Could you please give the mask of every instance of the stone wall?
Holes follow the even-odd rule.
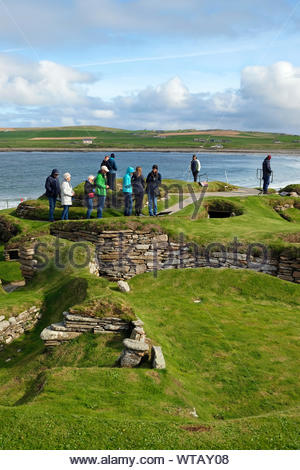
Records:
[[[20,265],[21,272],[26,282],[32,279],[38,270],[38,262],[36,258],[35,252],[35,248],[36,240],[32,239],[30,243],[26,243],[26,245],[22,245],[19,249],[19,257],[18,261]],[[99,268],[98,264],[97,257],[93,257],[90,261],[88,266],[90,273],[99,276]]]
[[[118,333],[130,331],[130,323],[116,317],[112,317],[100,318],[76,314],[72,314],[69,312],[63,312],[63,322],[52,324],[43,330],[41,334],[41,338],[44,342],[46,347],[52,347],[68,341],[77,337],[83,333],[90,332],[96,334]]]
[[[151,360],[153,368],[162,369],[166,368],[165,360],[160,346],[152,346],[152,342],[147,338],[143,327],[144,323],[139,319],[132,321],[126,321],[116,317],[110,317],[100,318],[64,312],[62,322],[52,324],[43,330],[40,336],[47,348],[51,348],[76,338],[82,334],[88,332],[96,334],[121,333],[129,334],[131,336],[123,340],[124,348],[117,362],[120,367],[130,368],[137,367],[141,364],[143,360]]]
[[[31,330],[37,323],[41,317],[40,310],[37,306],[32,306],[32,307],[16,316],[12,316],[7,321],[4,316],[0,316],[0,350],[4,348],[5,345],[10,344],[14,340],[20,336],[26,331]]]
[[[99,233],[91,231],[78,230],[78,226],[72,229],[66,224],[66,230],[51,228],[51,234],[75,242],[82,242],[87,241],[92,243],[96,246],[95,257],[89,261],[90,272],[105,277],[113,281],[129,279],[134,276],[141,273],[166,269],[175,269],[207,267],[218,268],[238,268],[251,269],[257,272],[261,272],[293,282],[300,283],[300,256],[295,256],[292,260],[285,255],[271,256],[269,252],[264,258],[259,252],[259,246],[256,245],[234,249],[230,245],[221,248],[217,243],[206,246],[199,246],[193,243],[187,243],[183,240],[176,242],[172,241],[168,235],[152,231],[123,230],[117,231],[105,230]],[[37,269],[37,262],[35,258],[33,245],[20,248],[20,256],[21,270],[24,277],[27,281],[32,278]]]
[[[300,283],[300,257],[290,259],[283,255],[276,257],[268,254],[264,258],[260,252],[255,257],[255,252],[260,251],[257,245],[234,250],[229,246],[222,252],[218,244],[212,244],[206,247],[197,245],[193,243],[187,243],[183,240],[176,242],[172,241],[168,235],[150,231],[135,231],[131,230],[92,232],[75,230],[70,232],[66,227],[66,231],[52,229],[51,234],[76,242],[88,241],[94,243],[96,247],[96,258],[99,269],[99,274],[113,281],[130,278],[140,273],[165,269],[211,267],[216,268],[243,268],[265,273],[293,282]]]

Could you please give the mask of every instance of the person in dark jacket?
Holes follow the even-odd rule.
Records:
[[[191,170],[193,175],[194,181],[194,182],[198,182],[197,181],[198,174],[201,168],[201,165],[199,160],[198,160],[196,155],[194,154],[192,158],[191,165]]]
[[[109,157],[110,159],[109,155],[106,155],[103,160],[100,166],[100,169],[102,166],[106,166],[109,170]]]
[[[132,184],[133,192],[135,200],[135,215],[137,216],[141,216],[142,209],[143,207],[143,203],[145,184],[145,180],[142,174],[142,169],[139,165],[133,174],[132,179]]]
[[[86,218],[90,220],[92,209],[93,211],[93,203],[95,196],[95,182],[94,184],[95,177],[91,174],[86,181],[84,187],[84,192],[85,200],[87,208],[87,214]]]
[[[108,166],[109,170],[108,177],[108,183],[111,190],[116,190],[116,180],[117,166],[115,160],[115,155],[116,154],[112,153],[108,161]]]
[[[58,175],[59,177],[59,172],[57,169],[53,169],[51,175],[47,177],[45,184],[46,194],[48,198],[49,202],[49,221],[52,222],[54,221],[54,212],[57,198],[61,196],[61,193],[59,180]]]
[[[270,161],[271,159],[271,155],[269,155],[264,159],[262,167],[263,175],[263,192],[264,194],[268,194],[268,189],[270,182],[271,175],[272,173]]]
[[[146,190],[148,198],[148,202],[149,214],[151,216],[156,216],[157,214],[157,198],[160,194],[159,187],[161,184],[162,180],[161,175],[158,171],[158,167],[157,165],[153,165],[152,167],[152,171],[148,174],[146,181],[147,185]]]

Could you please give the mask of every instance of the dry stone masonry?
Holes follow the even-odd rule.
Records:
[[[0,316],[0,350],[4,348],[4,346],[10,344],[14,340],[21,336],[24,332],[32,329],[37,323],[41,317],[40,308],[33,306],[16,316],[12,316],[6,320],[4,316]]]
[[[90,332],[97,334],[114,333],[126,332],[130,330],[130,323],[118,318],[113,317],[101,318],[79,315],[75,315],[68,312],[63,312],[63,322],[53,324],[43,330],[41,334],[41,338],[47,347],[56,346],[64,342],[68,341],[77,337],[83,333]]]
[[[157,346],[152,346],[151,342],[146,336],[143,326],[143,322],[139,319],[129,322],[123,320],[115,317],[100,318],[80,315],[75,315],[64,311],[63,316],[64,318],[62,322],[53,324],[43,330],[40,335],[46,347],[53,347],[71,340],[86,332],[91,332],[95,334],[120,333],[127,333],[131,336],[123,340],[124,348],[117,362],[120,367],[131,368],[139,366],[144,358],[148,360],[151,356],[151,347],[153,356],[152,367],[159,369],[163,369],[166,367],[165,362],[161,348]]]
[[[126,280],[138,274],[146,272],[167,269],[208,267],[219,268],[243,268],[265,273],[293,282],[300,283],[300,258],[297,254],[291,259],[284,255],[276,256],[267,255],[266,259],[259,253],[255,254],[255,245],[247,254],[247,248],[234,250],[228,246],[224,252],[215,244],[205,247],[183,241],[175,242],[166,234],[147,230],[143,231],[125,230],[116,231],[104,230],[100,233],[86,230],[78,230],[79,224],[70,228],[67,223],[64,229],[56,229],[55,225],[51,230],[52,234],[76,242],[88,241],[95,244],[96,250],[95,254],[100,276],[104,276],[113,281]]]

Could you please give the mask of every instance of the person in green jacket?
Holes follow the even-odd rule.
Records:
[[[109,187],[107,183],[106,176],[109,170],[106,166],[101,166],[100,170],[97,175],[95,182],[95,188],[96,186],[95,192],[98,198],[97,211],[97,218],[102,218],[103,209],[104,209],[105,202],[107,191]]]

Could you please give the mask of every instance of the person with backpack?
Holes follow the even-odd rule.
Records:
[[[96,186],[95,192],[98,198],[97,211],[97,218],[102,218],[107,192],[108,187],[106,176],[109,170],[108,170],[107,166],[103,165],[100,169],[97,175],[95,182],[95,188]]]
[[[263,179],[263,194],[268,194],[268,189],[270,182],[271,175],[272,173],[270,161],[271,159],[271,155],[268,155],[264,160],[262,165]]]
[[[90,220],[92,209],[93,211],[93,203],[95,196],[95,177],[91,174],[85,182],[84,189],[84,195],[87,208],[87,214],[86,218]]]
[[[153,165],[152,167],[152,171],[148,174],[146,181],[147,184],[146,189],[148,200],[149,215],[152,216],[157,216],[157,198],[160,194],[159,186],[161,185],[162,180],[161,175],[158,171],[158,167],[157,165]]]
[[[133,174],[132,179],[132,185],[135,202],[135,215],[137,216],[141,216],[143,205],[144,194],[145,184],[145,180],[142,174],[142,169],[139,165]]]
[[[125,175],[123,178],[123,184],[124,204],[125,205],[124,214],[126,216],[130,216],[132,212],[132,186],[131,177],[134,172],[134,168],[132,167],[128,167]]]
[[[56,205],[57,198],[61,196],[61,193],[59,179],[59,172],[57,169],[53,169],[50,176],[47,177],[45,184],[46,193],[45,194],[49,201],[49,221],[52,222],[54,221],[54,213]]]
[[[71,176],[68,172],[64,174],[64,180],[61,185],[61,204],[63,208],[63,211],[61,219],[64,220],[68,220],[69,218],[69,208],[72,204],[72,198],[75,194],[72,188],[72,186],[70,182],[71,180]]]
[[[197,182],[198,175],[200,171],[201,167],[201,163],[200,162],[197,158],[196,154],[194,154],[192,158],[191,165],[191,171],[193,175],[194,181],[195,182]]]

